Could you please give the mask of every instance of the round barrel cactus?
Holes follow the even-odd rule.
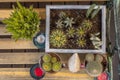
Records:
[[[56,72],[57,72],[58,70],[59,72],[62,67],[62,63],[60,62],[55,62],[57,63],[53,63],[52,70]]]
[[[86,66],[86,70],[89,75],[93,77],[97,77],[98,76],[102,73],[103,69],[103,68],[102,64],[96,61],[90,61],[92,62],[88,62]]]
[[[42,68],[46,71],[51,71],[52,67],[52,64],[47,62],[45,62],[42,64]]]
[[[89,61],[94,61],[94,54],[86,54],[85,59],[86,61],[91,62]]]
[[[45,54],[42,58],[43,61],[46,62],[50,62],[51,60],[51,55],[49,54]]]
[[[101,55],[96,55],[96,61],[101,62],[103,61],[103,56]]]

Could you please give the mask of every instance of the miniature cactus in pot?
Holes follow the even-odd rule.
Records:
[[[51,60],[52,64],[53,63],[57,62],[57,58],[56,57],[52,57]]]
[[[51,55],[47,54],[45,54],[42,58],[43,62],[50,62],[51,60]]]
[[[45,71],[51,71],[52,69],[52,64],[48,62],[43,62],[42,67]]]
[[[85,59],[87,62],[94,61],[94,54],[86,54]]]
[[[63,67],[62,66],[61,62],[55,62],[57,63],[53,63],[52,70],[56,72],[59,71],[61,71],[59,70]]]
[[[62,30],[55,30],[51,33],[50,38],[50,42],[53,47],[58,47],[56,48],[64,47],[67,41],[66,36]]]

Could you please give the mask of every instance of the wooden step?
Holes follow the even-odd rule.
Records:
[[[84,1],[82,0],[19,0],[17,1],[24,2],[70,2],[73,1],[71,2],[76,1]],[[16,0],[0,0],[0,2],[16,2]],[[86,1],[110,1],[108,0],[83,0]]]
[[[43,80],[94,80],[94,78],[89,76],[88,73],[87,75],[84,69],[81,70],[77,73],[72,73],[67,70],[69,69],[65,69],[63,68],[60,72],[54,73],[46,73],[45,78],[44,76]],[[29,71],[31,70],[28,68],[0,68],[0,79],[3,80],[33,80],[31,77]]]
[[[8,18],[13,10],[11,9],[0,9],[0,19]],[[41,19],[45,19],[46,15],[46,11],[45,8],[38,8],[40,9],[36,8],[38,9],[34,9],[39,15]],[[2,0],[0,0],[0,1],[1,1]]]

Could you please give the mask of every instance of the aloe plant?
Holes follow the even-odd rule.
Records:
[[[32,5],[30,8],[26,8],[23,6],[18,2],[17,1],[17,6],[19,6],[15,8],[13,5],[13,11],[10,16],[10,17],[5,19],[4,21],[3,19],[3,23],[7,24],[6,25],[6,27],[7,31],[11,33],[12,34],[12,38],[16,39],[14,40],[22,39],[20,38],[25,39],[32,39],[32,38],[35,34],[35,33],[39,31],[40,18],[39,18],[38,14],[34,11]]]

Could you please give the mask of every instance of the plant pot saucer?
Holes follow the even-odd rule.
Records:
[[[44,49],[45,47],[45,34],[43,33],[39,33],[34,37],[33,38],[33,42],[36,47],[40,49]]]

